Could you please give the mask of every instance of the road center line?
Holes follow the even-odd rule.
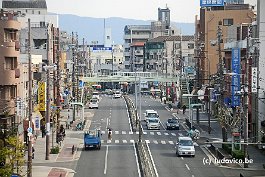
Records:
[[[109,117],[108,119],[107,117],[106,124],[106,130],[108,127]]]
[[[189,166],[186,164],[185,165],[188,170],[190,170]]]
[[[108,145],[106,148],[105,161],[104,174],[105,175],[106,175],[107,169],[107,165],[108,151]]]

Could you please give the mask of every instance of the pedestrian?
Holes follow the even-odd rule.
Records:
[[[184,115],[186,111],[186,107],[187,108],[185,104],[184,104],[182,108],[183,109],[183,113]]]
[[[42,138],[44,138],[45,134],[46,134],[45,129],[45,125],[41,125]]]
[[[35,149],[33,146],[33,143],[32,145],[32,159],[34,159]]]
[[[178,115],[179,110],[181,107],[180,101],[177,101],[177,113]]]

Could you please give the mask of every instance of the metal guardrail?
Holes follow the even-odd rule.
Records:
[[[128,97],[130,96],[124,95],[125,100],[127,105],[129,116],[131,124],[131,125],[133,132],[135,132],[137,128],[137,120],[135,108],[133,101]]]
[[[146,142],[139,142],[137,143],[138,151],[138,155],[140,159],[142,169],[142,173],[143,177],[158,177],[155,170],[154,164],[152,163],[150,151],[148,151],[148,147]]]

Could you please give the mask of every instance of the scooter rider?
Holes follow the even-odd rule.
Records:
[[[112,129],[110,128],[108,128],[108,139],[111,139],[112,137]]]

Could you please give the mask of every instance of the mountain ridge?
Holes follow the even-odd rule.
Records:
[[[67,31],[69,34],[76,31],[80,39],[85,38],[85,39],[89,45],[92,41],[98,41],[98,44],[103,44],[103,42],[104,36],[103,38],[104,30],[104,19],[105,21],[105,27],[107,28],[111,28],[112,32],[112,40],[113,40],[115,44],[122,44],[124,43],[123,38],[123,31],[125,26],[128,25],[150,25],[153,20],[143,20],[131,19],[119,17],[99,18],[91,17],[87,17],[70,14],[57,14],[59,18],[59,27],[61,31]],[[178,27],[176,28],[181,28],[182,34],[185,35],[193,35],[194,33],[194,23],[182,23],[172,22],[172,25]],[[51,14],[55,14],[53,13],[48,13]],[[76,25],[71,25],[74,24]]]

